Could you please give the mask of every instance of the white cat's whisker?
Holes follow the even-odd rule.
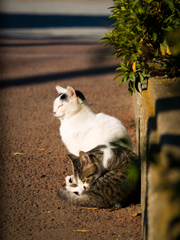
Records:
[[[52,95],[48,94],[53,100],[55,99]]]
[[[55,118],[55,117],[52,113],[51,115],[51,119],[50,123],[52,123],[52,122]]]

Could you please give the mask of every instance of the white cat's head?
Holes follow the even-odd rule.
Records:
[[[71,116],[80,110],[83,102],[85,102],[85,98],[83,94],[79,91],[73,89],[72,87],[68,86],[66,89],[59,86],[56,86],[56,89],[59,95],[55,100],[54,103],[53,108],[53,112],[54,116],[60,119],[62,119],[66,117],[70,117]]]

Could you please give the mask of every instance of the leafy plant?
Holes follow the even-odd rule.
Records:
[[[109,42],[105,45],[113,45],[113,53],[116,59],[121,57],[120,66],[115,70],[120,71],[115,77],[114,80],[120,76],[119,87],[123,81],[125,85],[129,79],[129,91],[131,95],[135,90],[138,82],[145,85],[145,79],[151,76],[160,75],[166,75],[169,77],[179,76],[180,72],[180,1],[170,0],[114,0],[114,5],[111,9],[112,15],[109,17],[114,20],[113,24],[114,28],[110,33],[105,33],[106,37],[102,38],[100,42]]]

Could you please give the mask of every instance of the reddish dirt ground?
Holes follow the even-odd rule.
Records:
[[[78,239],[84,240],[89,239],[120,239],[124,240],[141,239],[141,221],[140,204],[132,205],[128,207],[113,211],[105,209],[89,209],[76,206],[57,197],[57,190],[65,185],[64,178],[72,173],[70,161],[67,157],[67,151],[60,138],[59,131],[60,120],[52,118],[53,99],[57,96],[55,89],[57,84],[63,87],[70,85],[83,93],[94,112],[102,112],[117,117],[127,128],[132,140],[134,148],[136,143],[132,99],[127,90],[127,86],[118,87],[117,81],[111,81],[115,75],[114,69],[119,65],[102,45],[98,45],[96,41],[35,40],[1,39],[0,44],[0,88],[1,125],[0,129],[1,143],[1,161],[0,168],[1,190],[1,213],[0,217],[1,223],[1,239],[8,240],[51,239],[55,240]]]

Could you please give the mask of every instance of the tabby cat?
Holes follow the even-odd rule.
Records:
[[[59,189],[58,194],[59,197],[68,201],[74,204],[86,207],[109,208],[118,208],[122,207],[139,199],[140,193],[140,165],[139,160],[135,153],[130,150],[126,148],[112,143],[107,143],[109,144],[100,145],[91,150],[86,153],[80,150],[79,157],[72,154],[68,155],[72,163],[73,175],[66,177],[66,190],[62,189]]]

